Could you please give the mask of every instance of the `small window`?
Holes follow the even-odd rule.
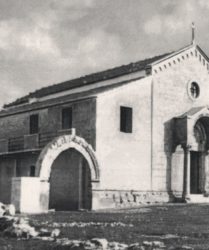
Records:
[[[68,129],[72,128],[72,108],[70,107],[68,108],[64,108],[62,111],[62,129]]]
[[[39,132],[39,118],[38,114],[33,114],[35,115],[31,115],[30,118],[30,134],[35,134]]]
[[[199,85],[195,82],[192,82],[190,87],[190,91],[191,97],[195,99],[199,97],[200,91]]]
[[[121,105],[120,110],[120,131],[123,132],[128,133],[132,133],[132,108],[128,107],[122,107]]]
[[[34,177],[35,175],[35,166],[33,165],[31,166],[30,167],[30,177]]]

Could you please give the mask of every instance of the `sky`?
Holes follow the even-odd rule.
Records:
[[[110,68],[179,49],[191,43],[191,23],[195,21],[195,35],[197,44],[209,55],[209,0],[203,0],[88,0],[0,0],[0,83],[1,87],[0,96],[0,106],[22,96],[39,88]]]

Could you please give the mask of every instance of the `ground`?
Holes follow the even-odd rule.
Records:
[[[190,246],[194,249],[209,249],[209,204],[169,204],[165,205],[145,206],[132,209],[121,209],[108,211],[90,212],[83,211],[81,212],[58,212],[40,215],[28,215],[31,224],[38,228],[58,228],[62,231],[60,237],[66,237],[70,239],[79,239],[84,240],[96,237],[105,238],[109,241],[115,241],[129,244],[139,242],[156,240],[164,242],[167,250],[172,246],[176,248],[182,246]],[[50,242],[38,240],[19,240],[0,237],[0,250],[24,250],[22,249],[38,250],[57,249],[62,250],[67,248],[57,247],[56,242]],[[27,215],[19,215],[24,217]]]

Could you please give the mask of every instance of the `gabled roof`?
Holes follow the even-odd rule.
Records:
[[[56,105],[61,105],[63,104],[86,100],[90,98],[96,98],[98,94],[113,90],[114,89],[119,88],[128,84],[131,82],[139,80],[143,78],[144,77],[139,77],[139,78],[128,80],[113,84],[109,85],[107,85],[81,92],[73,93],[69,94],[59,97],[53,98],[49,98],[40,102],[34,102],[29,104],[31,105],[22,105],[12,106],[12,108],[6,109],[1,110],[0,115],[0,117],[8,116],[13,115],[19,113],[26,112],[36,109],[34,110],[42,109],[48,107],[50,107]]]
[[[57,84],[42,88],[31,93],[21,98],[20,98],[13,102],[8,104],[4,105],[5,108],[17,105],[23,104],[28,102],[30,98],[40,98],[49,95],[68,90],[92,84],[98,82],[106,80],[111,79],[125,75],[139,71],[145,70],[148,65],[165,57],[171,53],[167,53],[162,55],[161,55],[150,58],[125,65],[124,65],[103,71],[97,73],[91,74],[78,78]]]
[[[186,46],[178,50],[171,53],[169,53],[163,57],[161,58],[159,58],[159,60],[154,61],[151,63],[150,63],[152,66],[162,62],[163,61],[164,61],[170,58],[183,52],[193,47],[194,45],[192,44],[187,46]],[[197,46],[196,46],[196,47],[200,48]]]
[[[37,99],[62,92],[82,87],[88,86],[95,83],[103,82],[107,80],[115,79],[122,76],[141,71],[151,68],[157,64],[159,64],[164,61],[185,51],[194,47],[203,55],[205,59],[209,62],[209,59],[205,53],[201,49],[198,45],[192,44],[179,50],[150,58],[139,61],[125,65],[124,65],[110,69],[96,73],[87,75],[82,77],[56,84],[46,87],[42,88],[31,93],[11,103],[4,105],[4,108],[7,108],[24,104],[29,103],[30,99]]]
[[[195,47],[195,50],[196,48],[199,52],[205,59],[205,60],[209,62],[209,58],[199,46],[195,44],[190,44],[192,45],[189,45],[178,50],[174,52],[170,53],[164,57],[159,59],[160,60],[153,61],[155,62],[150,63],[150,66],[153,66],[173,57],[180,54],[181,53],[187,51],[187,50]]]

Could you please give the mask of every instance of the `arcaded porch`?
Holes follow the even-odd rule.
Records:
[[[196,107],[198,108],[193,108],[181,116],[175,119],[174,142],[174,151],[172,159],[172,189],[173,195],[179,198],[181,196],[184,201],[199,202],[209,202],[209,198],[207,198],[209,193],[209,111],[207,107]]]

